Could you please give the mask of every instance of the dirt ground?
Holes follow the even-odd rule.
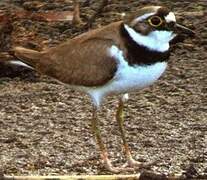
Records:
[[[127,130],[127,137],[135,158],[141,161],[158,161],[150,168],[152,171],[166,174],[185,173],[192,177],[207,179],[207,60],[207,21],[206,12],[207,4],[205,0],[185,1],[175,0],[171,1],[133,0],[110,0],[109,3],[97,17],[93,23],[92,29],[120,19],[123,12],[130,13],[143,6],[152,4],[165,5],[172,9],[176,12],[178,21],[197,31],[198,37],[186,40],[174,46],[167,71],[163,77],[152,86],[136,93],[131,94],[125,110],[125,126]],[[0,171],[9,175],[40,175],[109,174],[99,161],[99,155],[90,128],[91,106],[89,98],[83,94],[71,90],[57,83],[52,79],[38,74],[28,69],[1,64],[0,68]],[[25,19],[13,21],[12,25],[1,39],[0,45],[1,51],[9,49],[12,45],[16,44],[40,50],[44,41],[44,46],[53,46],[84,31],[74,27],[69,22],[42,22]],[[102,110],[99,115],[103,136],[115,165],[120,166],[125,162],[121,147],[121,141],[115,119],[115,109],[117,105],[117,97],[111,97],[106,99]],[[71,1],[57,0],[34,1],[30,0],[1,0],[0,9],[6,9],[10,12],[15,9],[22,8],[34,11],[59,10],[72,10],[72,5]],[[85,23],[96,11],[100,1],[91,0],[87,3],[81,0],[81,17]],[[31,40],[31,33],[35,33],[37,38]],[[42,6],[38,7],[34,2],[43,2]],[[7,37],[10,32],[11,37]]]

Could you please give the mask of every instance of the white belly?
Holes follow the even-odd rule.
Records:
[[[122,51],[117,48],[116,46],[112,46],[110,50],[110,54],[116,59],[117,59],[118,67],[117,71],[113,79],[108,83],[103,86],[95,88],[89,89],[88,92],[91,96],[95,105],[99,106],[103,97],[108,95],[111,94],[116,94],[125,93],[141,89],[148,86],[152,84],[162,75],[165,70],[167,66],[167,62],[158,62],[154,64],[150,65],[143,65],[129,66],[127,62],[124,58],[122,54]]]

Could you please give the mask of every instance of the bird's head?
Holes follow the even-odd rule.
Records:
[[[188,35],[194,35],[194,31],[193,31],[188,28],[177,23],[176,20],[175,14],[167,8],[166,7],[158,6],[149,6],[151,7],[146,7],[139,10],[134,14],[128,17],[124,22],[124,26],[127,31],[133,40],[137,42],[139,44],[147,47],[153,50],[160,51],[165,51],[169,49],[169,43],[177,34],[184,33]]]

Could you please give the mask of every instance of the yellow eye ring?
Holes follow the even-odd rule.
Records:
[[[162,17],[161,19],[159,16],[152,16],[152,17],[148,19],[148,23],[153,27],[158,27],[162,25],[163,23]]]

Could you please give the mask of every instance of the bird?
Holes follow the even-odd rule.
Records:
[[[99,146],[100,156],[104,166],[108,170],[115,173],[131,169],[142,167],[144,164],[134,159],[127,141],[124,126],[124,119],[123,115],[124,105],[127,101],[129,97],[129,93],[138,91],[155,83],[163,74],[166,70],[170,54],[170,42],[179,34],[186,34],[188,38],[195,34],[195,32],[183,25],[177,23],[175,15],[171,10],[163,6],[148,6],[139,9],[128,15],[122,20],[115,22],[109,24],[87,32],[83,33],[56,46],[42,51],[37,51],[18,46],[13,49],[15,57],[27,66],[31,67],[41,73],[49,76],[64,84],[68,87],[88,94],[91,100],[92,110],[91,126],[98,148]],[[118,104],[116,112],[116,119],[122,140],[127,164],[127,166],[118,167],[114,166],[109,157],[108,152],[101,135],[97,113],[101,110],[101,106],[104,98],[112,95],[116,95],[118,99]]]

